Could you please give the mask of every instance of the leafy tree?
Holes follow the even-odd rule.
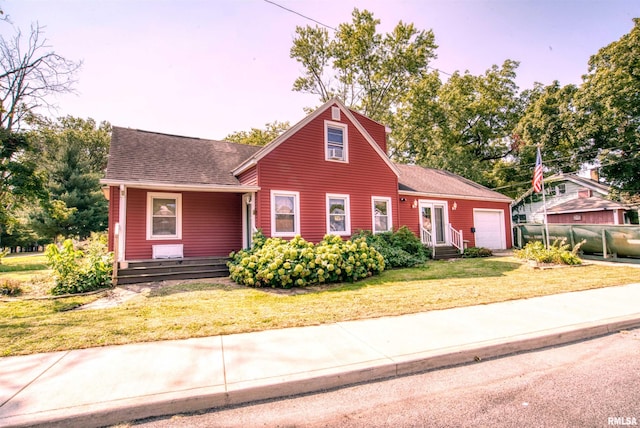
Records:
[[[4,230],[0,231],[4,233],[10,232],[11,226],[17,222],[17,213],[26,202],[31,202],[46,197],[46,193],[43,176],[37,170],[36,158],[32,155],[34,149],[25,134],[13,132],[4,128],[0,128],[0,225]]]
[[[34,228],[42,233],[49,233],[55,236],[62,235],[66,237],[75,236],[86,238],[93,232],[103,231],[107,228],[108,212],[108,204],[102,193],[99,181],[106,165],[111,129],[110,123],[104,122],[98,124],[92,119],[86,120],[67,116],[54,121],[40,119],[32,137],[38,142],[42,155],[41,167],[46,171],[51,202],[46,204],[43,209],[32,215]]]
[[[508,60],[500,67],[495,65],[480,76],[456,72],[445,83],[441,83],[437,75],[427,75],[406,93],[397,111],[391,148],[392,156],[400,160],[413,162],[426,166],[445,169],[486,185],[494,185],[491,172],[495,164],[512,153],[514,148],[512,134],[524,107],[515,82],[517,62]]]
[[[635,18],[633,29],[617,41],[605,46],[590,58],[588,72],[583,78],[583,82],[576,95],[576,101],[578,138],[582,141],[580,151],[586,155],[591,154],[601,165],[600,172],[602,177],[615,186],[633,193],[640,191],[640,152],[638,144],[640,135],[640,18]]]
[[[16,29],[13,37],[7,38],[0,34],[0,127],[8,130],[19,129],[22,121],[42,106],[52,107],[48,97],[52,94],[70,92],[75,81],[75,75],[82,64],[73,62],[52,51],[43,35],[43,27],[36,23],[32,25],[26,42],[20,29]]]
[[[304,66],[304,74],[295,80],[293,88],[296,91],[318,94],[323,103],[334,96],[339,96],[348,106],[356,109],[374,120],[383,121],[389,117],[392,107],[414,82],[419,81],[427,72],[429,61],[435,57],[435,47],[433,31],[418,31],[413,24],[398,23],[392,32],[383,35],[376,32],[380,21],[374,18],[372,13],[366,10],[361,11],[356,8],[352,13],[352,23],[344,23],[339,25],[334,37],[330,38],[327,29],[319,27],[297,27],[293,45],[289,55]]]
[[[250,131],[238,131],[228,135],[224,139],[224,140],[242,144],[264,146],[279,136],[283,132],[290,127],[289,121],[283,122],[273,121],[275,122],[265,124],[265,129],[252,128]]]
[[[511,151],[509,155],[494,164],[492,181],[497,186],[509,186],[499,189],[513,198],[531,188],[531,178],[536,158],[536,147],[540,144],[543,157],[544,166],[548,173],[566,173],[579,170],[585,159],[576,151],[575,112],[573,102],[577,87],[573,85],[561,86],[557,80],[547,87],[537,83],[533,89],[524,91],[521,97],[525,109],[516,126],[511,139]]]

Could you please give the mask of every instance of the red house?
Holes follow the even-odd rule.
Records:
[[[502,249],[511,247],[510,199],[461,177],[442,171],[392,163],[386,153],[386,130],[384,126],[346,107],[338,99],[332,99],[263,148],[220,141],[204,140],[115,127],[113,131],[106,177],[102,182],[109,187],[109,248],[115,251],[121,268],[134,261],[173,258],[180,260],[213,256],[226,257],[231,251],[250,246],[252,233],[259,228],[267,236],[292,237],[298,234],[310,241],[317,242],[327,234],[336,234],[348,238],[356,230],[388,231],[406,225],[427,244],[436,249],[453,246],[462,249],[464,245]]]

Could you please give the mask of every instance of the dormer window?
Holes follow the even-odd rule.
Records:
[[[330,161],[347,162],[348,160],[347,153],[348,145],[347,126],[341,123],[325,121],[325,159]]]

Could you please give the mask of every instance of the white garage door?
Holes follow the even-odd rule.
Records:
[[[477,247],[483,247],[491,249],[506,249],[504,222],[504,211],[500,210],[474,210],[475,243]]]

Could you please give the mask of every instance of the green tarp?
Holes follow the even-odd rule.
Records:
[[[620,257],[640,257],[640,226],[634,225],[583,225],[549,224],[549,242],[566,239],[566,243],[572,247],[584,240],[586,240],[579,249],[586,254],[601,254],[616,255]],[[540,224],[523,224],[514,227],[515,246],[522,247],[532,241],[544,241],[545,227]]]

